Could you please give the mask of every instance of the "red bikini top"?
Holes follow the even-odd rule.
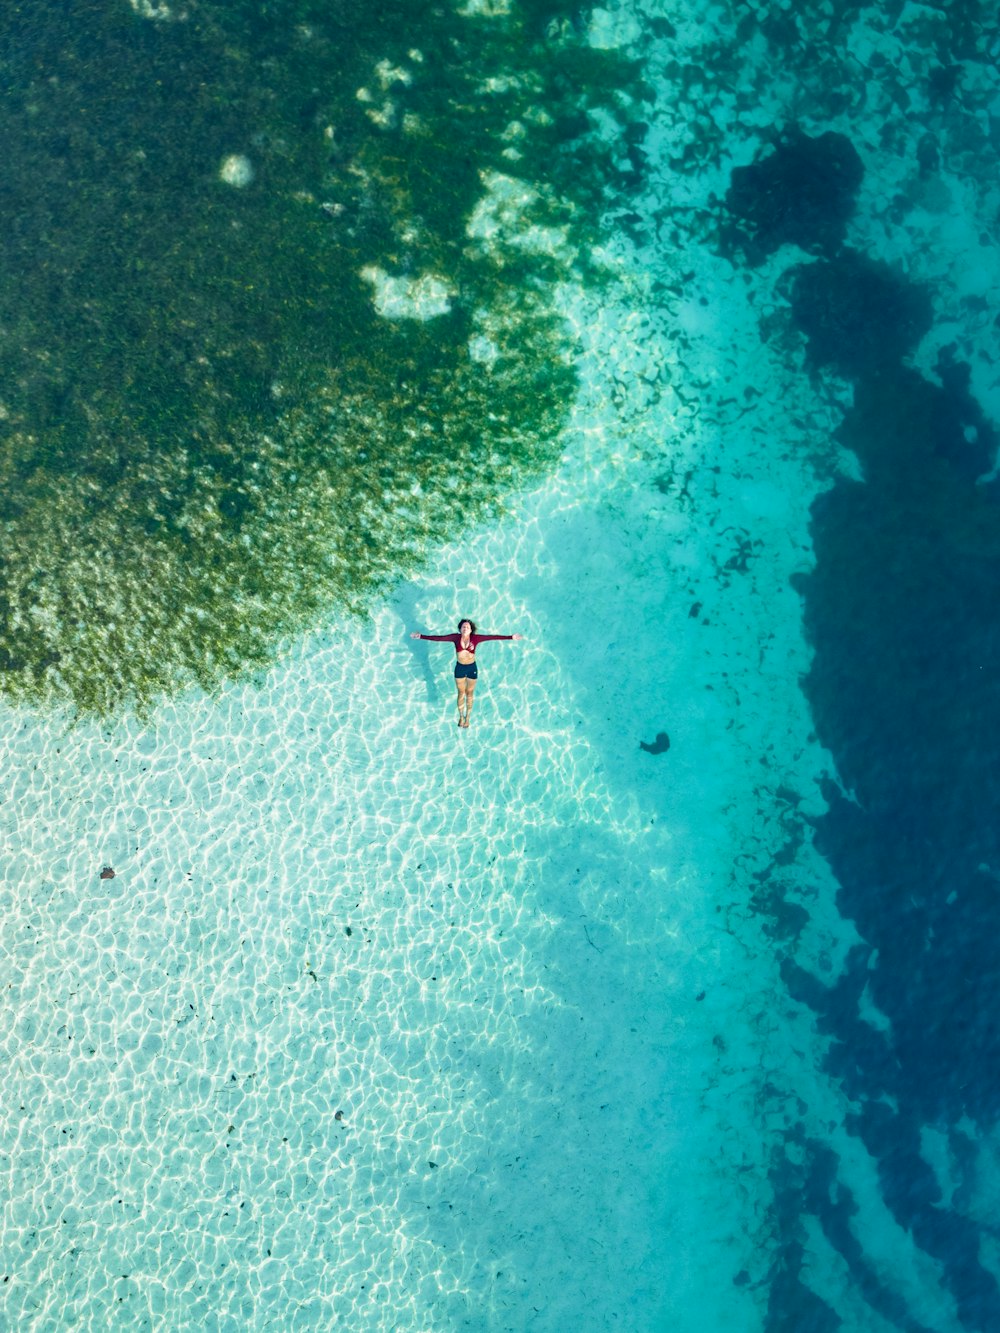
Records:
[[[475,656],[476,646],[485,641],[508,640],[513,639],[513,635],[492,634],[472,634],[466,647],[462,646],[460,632],[446,635],[418,635],[421,639],[438,642],[452,642],[455,646],[456,655],[462,651],[466,651]]]

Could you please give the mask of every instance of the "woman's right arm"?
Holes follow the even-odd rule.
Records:
[[[417,632],[412,632],[410,638],[419,638],[427,641],[442,642],[454,642],[456,637],[454,634],[438,635],[421,634]]]

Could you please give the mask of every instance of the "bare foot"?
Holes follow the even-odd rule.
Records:
[[[467,718],[458,723],[461,727],[468,728],[470,724]]]

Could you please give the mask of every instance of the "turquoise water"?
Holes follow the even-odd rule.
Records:
[[[995,425],[996,34],[981,8],[637,5],[590,11],[540,5],[189,4],[107,1],[0,18],[6,171],[0,335],[4,559],[0,573],[4,1020],[0,1028],[0,1328],[783,1332],[989,1329],[997,1326],[995,1033],[992,691]],[[523,640],[483,645],[471,727],[457,729],[449,646],[414,642],[409,631],[450,632],[460,615]]]

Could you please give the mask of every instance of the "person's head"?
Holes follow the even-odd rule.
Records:
[[[464,634],[467,629],[469,634],[476,634],[476,627],[475,623],[468,619],[464,619],[459,622],[458,628],[459,634]]]

